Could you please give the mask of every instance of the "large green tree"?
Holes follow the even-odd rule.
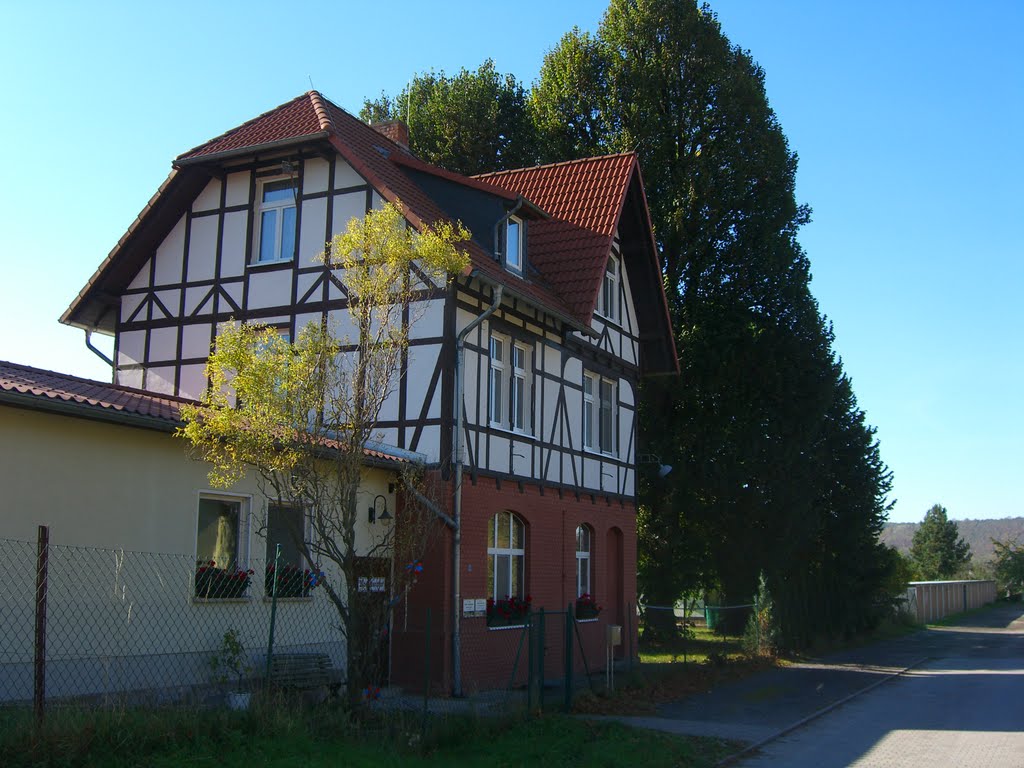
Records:
[[[410,127],[410,149],[421,159],[467,175],[531,165],[535,159],[535,138],[525,89],[513,76],[500,74],[489,59],[474,71],[463,69],[453,77],[433,71],[415,76],[397,96],[382,94],[376,99],[365,101],[359,117],[370,122],[403,119]]]
[[[946,508],[939,504],[934,504],[926,513],[921,525],[915,533],[912,541],[911,556],[921,578],[928,580],[953,578],[972,558],[969,544],[960,537],[958,527],[955,521],[949,520]]]
[[[573,28],[547,56],[529,95],[529,112],[515,133],[533,142],[529,148],[492,157],[489,168],[507,167],[511,155],[551,162],[609,152],[636,151],[640,158],[681,361],[679,380],[645,382],[641,396],[641,425],[645,427],[645,445],[675,467],[667,481],[642,484],[639,523],[641,589],[650,601],[665,604],[695,585],[718,585],[727,601],[748,602],[763,571],[792,643],[805,642],[814,632],[840,632],[865,623],[893,561],[874,542],[886,514],[890,477],[832,346],[832,332],[809,289],[810,264],[796,237],[811,212],[794,196],[797,160],[765,95],[763,71],[744,50],[728,41],[711,9],[692,0],[612,0],[599,28],[593,35]],[[836,593],[857,594],[839,614],[823,614],[825,580]],[[466,125],[480,106],[444,103],[447,120]],[[440,151],[429,158],[452,168],[466,167],[460,157]],[[471,166],[487,166],[487,158],[474,157]]]

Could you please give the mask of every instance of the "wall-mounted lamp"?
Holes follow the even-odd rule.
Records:
[[[385,496],[378,494],[374,499],[372,504],[368,510],[368,519],[369,523],[373,523],[377,520],[391,520],[392,516],[387,509],[387,501]],[[376,505],[379,499],[381,503],[381,508]]]
[[[649,453],[638,455],[638,463],[643,464],[653,464],[657,466],[657,478],[664,479],[673,470],[672,465],[662,464],[660,458],[657,454]]]

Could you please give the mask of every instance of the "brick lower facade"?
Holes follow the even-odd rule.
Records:
[[[565,610],[576,600],[576,527],[586,523],[591,529],[591,591],[603,610],[595,621],[580,622],[574,646],[574,674],[587,668],[604,669],[606,625],[623,625],[623,642],[617,656],[636,648],[636,515],[633,501],[606,497],[480,477],[474,482],[466,475],[462,501],[461,599],[487,598],[487,525],[497,512],[512,511],[525,522],[525,589],[535,609],[562,613],[545,617],[545,678],[554,680],[564,675]],[[391,683],[409,690],[422,690],[427,671],[427,608],[429,612],[429,671],[432,692],[444,694],[452,690],[451,535],[447,529],[434,539],[416,585],[396,608],[392,626]],[[468,693],[525,681],[527,649],[522,629],[488,627],[486,617],[461,617],[463,690]]]

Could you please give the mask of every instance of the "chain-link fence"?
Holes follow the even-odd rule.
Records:
[[[309,582],[281,580],[278,598],[273,599],[273,570],[254,557],[244,568],[207,575],[211,567],[187,556],[53,545],[0,539],[0,603],[4,616],[4,631],[0,636],[0,702],[97,703],[142,703],[203,702],[228,687],[250,687],[269,673],[285,682],[288,676],[319,669],[324,681],[337,680],[345,661],[345,645],[334,606]],[[266,664],[272,643],[275,666]]]
[[[338,691],[345,683],[346,645],[337,610],[320,585],[325,580],[339,583],[334,573],[275,569],[253,557],[241,568],[222,569],[188,556],[50,545],[42,539],[34,543],[0,538],[0,601],[5,629],[0,635],[0,704],[45,705],[216,705],[237,693],[268,687]],[[480,619],[461,622],[462,697],[452,697],[450,629],[427,609],[392,600],[391,626],[379,634],[385,669],[389,668],[393,686],[369,687],[363,694],[379,706],[435,712],[486,711],[569,707],[575,690],[606,685],[610,668],[629,668],[634,658],[634,610],[627,605],[625,622],[612,638],[607,622],[595,616],[578,618],[572,605],[561,611],[532,610],[503,623]]]

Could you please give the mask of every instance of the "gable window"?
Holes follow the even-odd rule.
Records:
[[[591,535],[589,526],[584,524],[577,527],[576,532],[576,567],[577,597],[585,595],[592,595],[591,584]]]
[[[295,182],[291,179],[278,179],[261,182],[259,190],[259,201],[258,227],[254,263],[268,263],[294,260],[296,243],[296,194]]]
[[[598,298],[597,311],[600,315],[610,320],[617,320],[618,314],[618,303],[619,259],[613,255],[609,255],[600,293]]]
[[[507,222],[506,227],[506,236],[505,265],[507,269],[519,273],[523,273],[523,258],[522,239],[523,225],[521,220],[515,217],[510,217]]]
[[[504,411],[503,382],[505,375],[505,351],[507,347],[506,339],[492,335],[490,339],[490,377],[489,400],[489,414],[491,423],[499,426],[504,423]]]
[[[495,515],[491,520],[488,527],[488,545],[487,594],[492,600],[499,601],[508,598],[522,598],[524,594],[525,550],[525,527],[521,519],[513,513],[504,510]]]
[[[201,494],[198,507],[197,530],[195,595],[204,599],[244,597],[252,574],[246,570],[247,552],[247,528],[248,516],[247,499],[232,496]]]
[[[590,373],[585,373],[583,380],[583,444],[585,448],[598,451],[605,454],[613,455],[617,454],[616,429],[617,425],[616,384],[613,380]]]
[[[490,372],[488,413],[491,426],[522,432],[529,432],[531,427],[531,397],[530,352],[528,346],[496,334],[491,334],[489,344]]]
[[[309,594],[310,581],[308,566],[304,557],[302,545],[306,538],[305,515],[303,510],[300,506],[270,505],[267,512],[265,592],[268,597],[273,594],[275,575],[276,574],[278,597],[303,597]],[[276,558],[278,545],[280,545],[280,557]]]

